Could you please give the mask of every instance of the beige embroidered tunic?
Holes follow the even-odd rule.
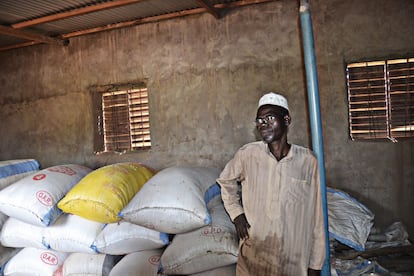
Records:
[[[240,242],[240,249],[237,267],[237,276],[245,275],[276,276],[280,275],[305,276],[308,268],[321,270],[325,256],[325,234],[321,198],[319,174],[317,160],[310,150],[297,145],[292,145],[288,155],[278,162],[270,152],[266,143],[261,141],[251,143],[244,146],[237,152],[232,160],[227,164],[217,180],[220,186],[224,205],[232,220],[240,214],[244,212],[251,227],[249,231],[249,239]],[[237,181],[241,182],[243,207],[240,203]]]

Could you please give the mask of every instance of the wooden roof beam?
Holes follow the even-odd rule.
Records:
[[[208,0],[197,0],[195,1],[199,3],[198,4],[204,8],[217,19],[221,18],[221,16],[219,10],[214,7]]]
[[[42,17],[35,19],[21,22],[11,25],[12,28],[22,28],[26,27],[45,23],[81,15],[94,12],[113,8],[145,1],[146,0],[115,0],[115,1],[94,5],[69,11]]]
[[[104,26],[81,30],[82,31],[77,31],[60,35],[59,37],[63,39],[68,39],[73,37],[105,31],[121,28],[129,27],[141,24],[151,23],[174,18],[196,14],[204,13],[207,10],[204,8],[195,8],[197,9],[176,12],[162,15],[148,17],[136,20],[132,20]],[[240,1],[214,5],[215,9],[219,9],[223,12],[227,9],[231,9],[244,6],[269,2],[273,1],[275,0],[242,0]],[[2,51],[24,47],[30,46],[43,43],[37,40],[28,42],[0,47],[0,52]],[[31,22],[33,23],[24,26],[29,26],[42,23]],[[146,0],[132,0],[137,2]],[[120,0],[116,2],[120,2]],[[69,40],[62,40],[67,41]]]
[[[68,44],[68,40],[57,39],[50,37],[34,33],[16,29],[0,25],[0,33],[6,35],[20,38],[39,42],[44,43],[58,45],[63,46],[61,45],[66,45]]]
[[[196,9],[181,11],[160,15],[147,17],[145,18],[127,21],[121,22],[93,28],[87,29],[64,34],[59,37],[63,38],[70,38],[94,33],[133,26],[137,25],[156,22],[190,15],[199,14],[205,12],[205,8],[196,8]],[[233,8],[240,7],[248,5],[264,3],[273,1],[275,0],[242,0],[244,1],[233,2],[225,4],[216,4],[215,7],[223,10]]]

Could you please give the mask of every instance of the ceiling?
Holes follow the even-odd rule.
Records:
[[[219,20],[224,17],[231,10],[243,6],[273,1],[270,0],[141,0],[54,0],[0,0],[0,52],[44,43],[64,46],[69,44],[71,38],[84,35],[158,21],[195,14],[207,13]]]

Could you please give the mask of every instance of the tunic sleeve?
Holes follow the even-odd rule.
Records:
[[[321,189],[319,172],[317,162],[316,163],[313,176],[313,181],[312,185],[316,185],[316,189],[317,193],[315,199],[316,197],[315,212],[315,221],[312,235],[313,239],[312,248],[311,247],[310,257],[309,268],[317,270],[321,270],[326,256],[326,246],[325,231],[323,214]]]
[[[224,169],[221,173],[217,181],[221,188],[221,193],[224,206],[230,217],[232,221],[240,214],[244,213],[244,211],[240,201],[240,196],[238,192],[238,184],[237,182],[242,180],[242,154],[240,150],[236,154],[233,159],[228,162]]]

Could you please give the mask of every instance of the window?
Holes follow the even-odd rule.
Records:
[[[95,153],[108,152],[124,152],[151,148],[150,126],[149,115],[148,90],[142,83],[138,85],[103,86],[93,88],[94,99],[93,103],[95,112]]]
[[[346,69],[347,77],[348,100],[349,110],[349,121],[350,135],[353,140],[370,139],[388,139],[394,142],[398,139],[414,137],[414,58],[404,59],[354,63],[348,64]]]

